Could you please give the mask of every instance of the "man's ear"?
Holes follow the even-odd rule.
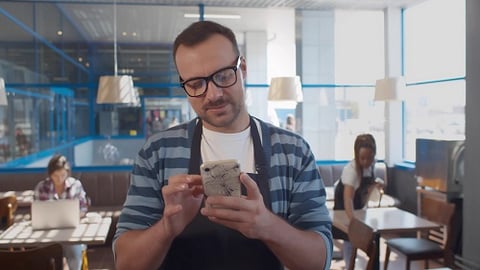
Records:
[[[247,75],[247,67],[245,57],[241,56],[240,70],[242,71],[243,78],[245,79]]]

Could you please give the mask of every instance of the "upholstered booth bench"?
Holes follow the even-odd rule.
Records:
[[[342,171],[346,163],[333,163],[325,164],[319,163],[317,167],[321,177],[323,180],[327,190],[327,204],[329,207],[333,207],[334,191],[334,186],[336,181],[341,178]],[[396,206],[400,203],[397,199],[387,194],[383,194],[379,202],[369,202],[369,207],[385,207]],[[381,162],[377,162],[375,165],[375,176],[380,178],[384,180],[385,184],[384,190],[388,190],[386,188],[388,184],[387,173],[387,169],[385,163]]]
[[[73,177],[80,179],[88,196],[91,201],[91,205],[88,210],[92,212],[97,212],[104,216],[108,216],[113,217],[109,234],[107,238],[106,245],[110,245],[115,230],[119,215],[127,194],[130,183],[130,175],[131,169],[128,165],[121,169],[108,170],[104,169],[98,170],[92,170],[92,168],[84,169],[74,169],[72,173]],[[46,178],[46,171],[26,169],[23,172],[19,169],[12,171],[0,171],[0,192],[13,191],[33,190],[38,182]],[[18,206],[16,214],[22,219],[22,215],[29,214],[30,210],[29,207],[22,207]]]
[[[72,174],[73,177],[80,179],[88,196],[92,202],[89,211],[98,212],[104,215],[112,217],[112,223],[110,233],[106,244],[111,244],[111,240],[117,224],[119,214],[127,194],[130,183],[130,177],[131,167],[127,166],[118,169],[110,170],[107,168],[74,168]],[[36,184],[40,181],[46,178],[46,170],[18,169],[13,171],[3,170],[0,171],[0,192],[13,191],[33,190]],[[318,169],[323,180],[327,188],[328,198],[332,207],[334,184],[340,177],[345,164],[341,163],[335,163],[333,164],[319,164]],[[386,185],[388,185],[386,167],[384,163],[377,163],[375,167],[375,174],[384,180]],[[384,207],[398,205],[397,199],[385,194],[381,198],[380,206]],[[16,210],[18,215],[29,213],[29,209],[20,207]]]

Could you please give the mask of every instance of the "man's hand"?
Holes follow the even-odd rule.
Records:
[[[205,207],[201,209],[201,213],[212,221],[238,231],[249,238],[264,240],[268,238],[269,227],[275,223],[276,216],[265,207],[263,198],[256,183],[246,174],[242,173],[240,176],[240,181],[246,188],[247,192],[247,196],[238,197],[230,196],[209,196],[206,200]]]
[[[203,198],[203,188],[200,175],[187,175],[183,174],[181,175],[176,175],[169,178],[168,184],[162,188],[162,194],[164,198],[165,206],[163,216],[161,221],[166,232],[174,237],[178,236],[193,219],[199,211]]]

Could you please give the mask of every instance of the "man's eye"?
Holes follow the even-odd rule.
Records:
[[[205,81],[201,80],[193,80],[195,81],[190,81],[186,83],[186,86],[192,89],[199,89],[203,88],[204,83],[203,82]]]
[[[215,78],[215,81],[220,83],[223,82],[229,82],[231,79],[233,74],[232,73],[230,70],[226,70],[215,74],[214,80]]]

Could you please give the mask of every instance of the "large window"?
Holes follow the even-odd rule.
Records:
[[[355,10],[353,11],[339,10],[335,12],[335,45],[334,49],[335,63],[334,69],[335,73],[335,82],[338,84],[375,84],[376,79],[384,78],[384,65],[385,61],[384,54],[384,15],[383,11],[363,11]]]
[[[465,1],[455,0],[431,0],[405,10],[405,76],[409,86],[405,98],[405,159],[411,161],[415,160],[415,138],[463,139],[465,132],[465,27]]]
[[[382,11],[342,11],[335,12],[335,83],[343,85],[374,85],[376,80],[384,77],[384,15]],[[356,135],[363,133],[371,133],[376,138],[377,148],[377,158],[384,159],[384,115],[383,104],[373,103],[374,89],[370,87],[343,87],[335,89],[336,125],[337,130],[335,136],[335,159],[353,159],[353,146]]]
[[[375,137],[377,146],[377,159],[383,159],[385,155],[384,109],[384,105],[373,101],[374,92],[374,88],[335,88],[337,119],[337,130],[335,138],[335,158],[341,160],[352,159],[354,154],[353,149],[355,139],[357,135],[364,133],[370,133]]]

